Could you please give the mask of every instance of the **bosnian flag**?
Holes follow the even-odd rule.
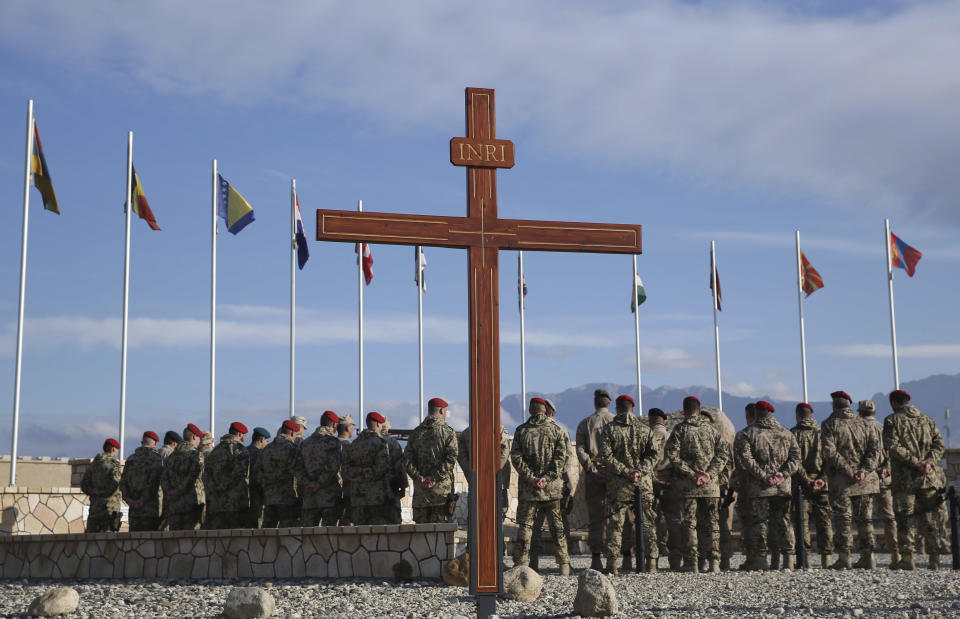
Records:
[[[901,268],[906,270],[908,276],[912,277],[915,271],[916,265],[923,256],[921,252],[910,246],[890,231],[890,244],[891,268]]]
[[[309,253],[300,208],[298,195],[295,195],[296,213],[295,211],[296,229],[293,245],[297,250],[298,269],[302,270],[309,257]]]
[[[362,261],[362,267],[365,283],[366,285],[370,285],[373,277],[373,270],[372,272],[373,261],[372,254],[368,243],[357,243],[355,246],[355,253],[358,253],[358,259]],[[362,244],[362,251],[360,248]]]

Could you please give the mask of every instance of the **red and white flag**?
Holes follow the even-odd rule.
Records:
[[[373,277],[373,270],[372,272],[373,261],[372,254],[368,243],[357,243],[355,246],[355,251],[358,255],[358,260],[362,260],[362,268],[366,285],[370,285]],[[360,247],[362,244],[362,255]]]

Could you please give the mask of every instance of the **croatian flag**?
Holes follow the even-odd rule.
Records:
[[[912,277],[915,271],[916,265],[923,256],[921,252],[910,246],[890,231],[890,246],[891,268],[901,268],[906,270],[908,276]]]
[[[370,285],[373,277],[373,273],[372,269],[373,261],[372,254],[368,243],[357,243],[355,246],[355,253],[359,254],[358,259],[362,260],[361,264],[365,282],[366,285]]]
[[[301,271],[309,258],[309,253],[299,203],[298,195],[295,195],[296,213],[295,212],[296,225],[296,229],[294,241],[294,246],[297,250],[297,259],[299,268]]]

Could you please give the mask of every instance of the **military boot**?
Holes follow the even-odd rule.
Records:
[[[539,554],[533,553],[535,554],[531,554],[527,565],[535,571],[539,572]]]
[[[901,558],[898,564],[898,569],[903,570],[915,570],[913,554],[912,552],[904,552],[901,554]]]
[[[761,571],[767,571],[771,569],[768,563],[766,553],[763,553],[756,555],[756,561],[755,565],[754,570]]]
[[[562,576],[569,576],[571,573],[570,563],[559,563],[559,574]]]
[[[708,568],[708,562],[707,558],[703,557],[698,557],[698,568],[699,572],[706,572]]]
[[[775,551],[771,553],[769,567],[769,569],[775,571],[780,569],[780,553]]]
[[[782,558],[781,569],[785,571],[791,571],[794,567],[794,555],[783,553]]]
[[[820,558],[821,556],[821,568],[826,569],[830,567],[831,553],[827,552],[825,553],[821,553]]]
[[[688,557],[684,558],[683,565],[678,571],[688,573],[699,573],[698,563],[698,559],[694,556],[695,557]]]
[[[623,553],[623,559],[621,569],[625,574],[633,570],[632,560],[632,556],[629,552]]]
[[[649,555],[646,559],[646,571],[651,574],[658,573],[658,557],[649,557]]]
[[[860,558],[853,566],[854,568],[861,569],[875,569],[876,565],[876,561],[874,557],[873,552],[868,550],[861,552]]]
[[[603,565],[601,555],[600,553],[593,553],[591,561],[590,568],[597,571],[603,571]]]
[[[721,571],[730,571],[730,557],[721,557],[719,567]]]
[[[851,569],[850,558],[850,553],[847,551],[838,551],[838,558],[836,562],[831,566],[832,569],[839,570]]]
[[[893,570],[897,570],[901,568],[899,568],[900,556],[898,551],[894,550],[891,554],[891,558],[889,566],[889,569]]]
[[[931,553],[928,555],[929,559],[928,566],[930,570],[935,570],[933,571],[939,570],[939,553]]]
[[[670,554],[672,555],[668,555],[668,560],[669,566],[672,571],[680,571],[682,562],[680,557]]]
[[[617,562],[617,558],[615,555],[607,556],[606,562],[606,566],[603,572],[611,576],[618,576]]]
[[[715,559],[709,559],[709,572],[715,574],[720,573],[719,561]]]

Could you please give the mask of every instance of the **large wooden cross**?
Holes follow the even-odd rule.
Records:
[[[500,518],[497,510],[500,431],[500,404],[498,254],[500,249],[634,254],[641,253],[641,225],[601,224],[499,219],[497,211],[496,169],[513,167],[513,143],[495,138],[494,90],[490,89],[466,88],[466,138],[453,138],[450,143],[451,164],[467,167],[467,217],[435,216],[332,210],[317,210],[317,240],[467,248],[468,252],[468,275],[471,462],[475,477],[470,513],[474,527],[470,590],[476,595],[495,594],[500,591]]]

